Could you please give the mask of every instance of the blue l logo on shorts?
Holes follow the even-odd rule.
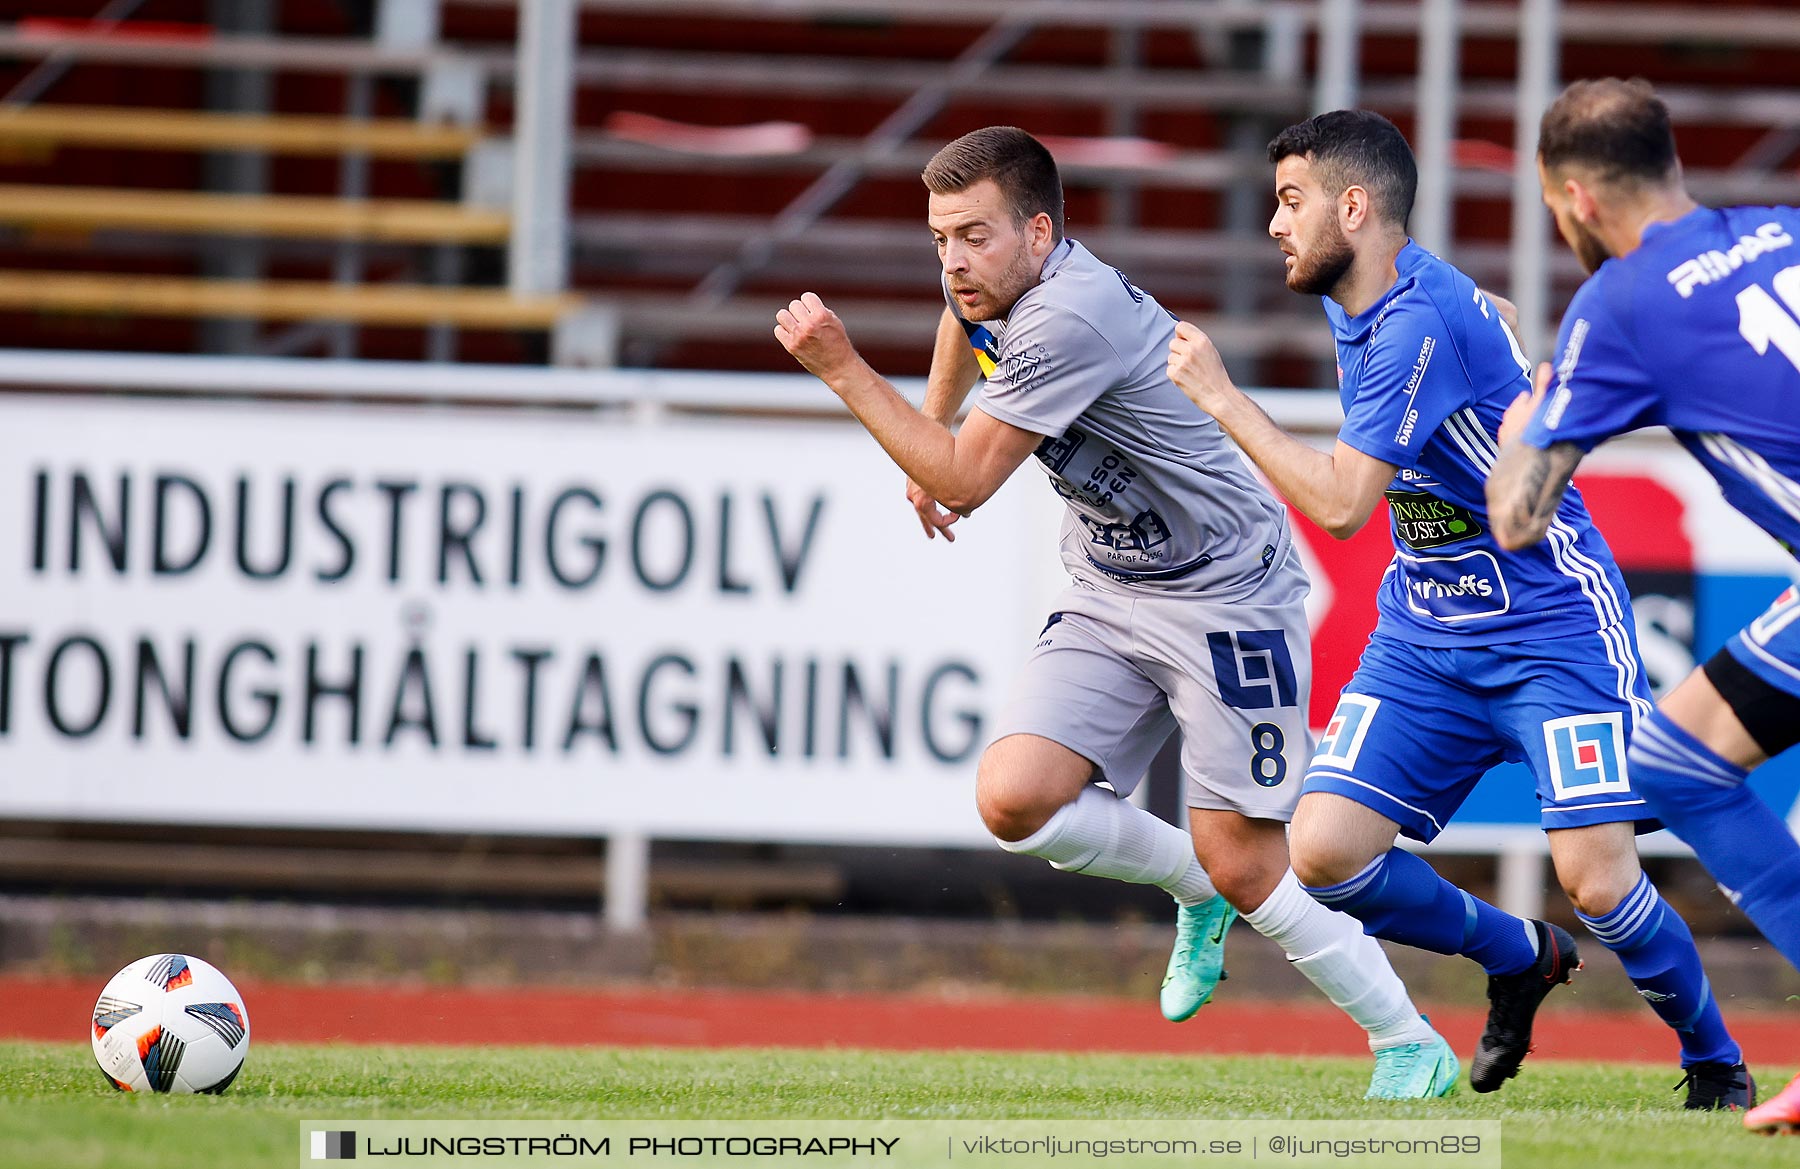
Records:
[[[1230,707],[1253,710],[1293,706],[1297,703],[1296,676],[1282,629],[1212,633],[1207,638],[1220,696]]]
[[[1316,747],[1313,764],[1334,766],[1353,771],[1364,739],[1381,704],[1380,699],[1344,692]]]
[[[1559,800],[1599,794],[1630,792],[1624,759],[1623,716],[1619,711],[1549,720],[1543,724],[1553,790]]]

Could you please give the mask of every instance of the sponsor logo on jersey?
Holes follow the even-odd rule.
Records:
[[[1571,328],[1569,339],[1562,358],[1557,367],[1557,387],[1543,415],[1545,428],[1553,430],[1558,426],[1571,398],[1569,383],[1577,367],[1590,327],[1588,319],[1578,318]]]
[[[1324,765],[1347,770],[1354,768],[1361,747],[1381,703],[1378,698],[1346,693],[1341,697],[1318,742],[1312,762],[1313,766]]]
[[[1777,222],[1769,222],[1758,227],[1753,235],[1740,236],[1738,242],[1725,251],[1713,249],[1686,260],[1667,273],[1666,279],[1684,299],[1690,298],[1696,287],[1709,285],[1728,277],[1744,265],[1770,252],[1790,246],[1793,242],[1791,235]]]
[[[1548,720],[1542,725],[1553,791],[1559,801],[1596,795],[1630,793],[1630,787],[1626,770],[1623,713],[1615,711]]]
[[[1152,510],[1147,509],[1142,511],[1128,523],[1109,523],[1083,515],[1078,518],[1091,534],[1092,542],[1117,551],[1146,551],[1160,546],[1172,539],[1172,533],[1160,515]]]
[[[1025,392],[1033,382],[1049,370],[1049,353],[1046,346],[1039,344],[1027,349],[1007,354],[1000,360],[999,367],[1001,376],[1012,391]]]
[[[1448,624],[1500,615],[1510,610],[1510,595],[1495,555],[1482,549],[1455,556],[1417,557],[1402,552],[1396,557],[1402,571],[1400,575],[1408,606],[1414,612]]]
[[[1085,440],[1085,435],[1080,431],[1071,429],[1059,438],[1046,437],[1033,453],[1050,471],[1059,475],[1064,469]]]
[[[1370,329],[1368,339],[1371,341],[1384,324],[1387,317],[1399,304],[1401,300],[1400,295],[1393,295],[1378,313]]]
[[[1486,530],[1471,511],[1425,492],[1406,492],[1390,489],[1385,493],[1390,505],[1396,538],[1412,549],[1431,549],[1481,535]]]
[[[1435,349],[1435,337],[1425,336],[1406,384],[1408,395],[1408,408],[1395,435],[1395,442],[1401,446],[1409,446],[1419,415],[1417,409],[1412,406],[1419,390]]]
[[[1295,671],[1282,629],[1212,632],[1206,636],[1220,696],[1227,705],[1237,709],[1257,710],[1296,706],[1298,692]]]

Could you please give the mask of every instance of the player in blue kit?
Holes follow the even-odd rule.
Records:
[[[1507,548],[1526,548],[1550,536],[1571,473],[1586,452],[1609,437],[1645,426],[1666,425],[1718,481],[1725,498],[1791,552],[1800,547],[1800,213],[1794,207],[1701,208],[1685,191],[1666,108],[1646,82],[1610,79],[1572,84],[1543,116],[1538,161],[1544,196],[1565,239],[1590,275],[1562,319],[1558,367],[1541,366],[1535,394],[1508,413],[1502,452],[1486,487],[1495,536]],[[1774,605],[1672,691],[1637,730],[1627,754],[1634,786],[1789,961],[1800,966],[1800,850],[1783,821],[1744,785],[1749,770],[1800,741],[1800,593],[1789,587]],[[1745,1117],[1745,1125],[1765,1131],[1800,1128],[1800,1078]]]
[[[1393,846],[1399,832],[1425,842],[1438,835],[1480,777],[1502,759],[1529,762],[1558,879],[1590,932],[1618,955],[1638,991],[1680,1036],[1688,1108],[1746,1106],[1751,1092],[1739,1047],[1726,1030],[1686,926],[1643,875],[1634,849],[1634,822],[1650,816],[1625,767],[1627,734],[1650,711],[1627,594],[1610,553],[1574,492],[1555,509],[1548,545],[1506,552],[1491,537],[1483,492],[1503,411],[1525,387],[1528,366],[1495,307],[1465,275],[1408,240],[1405,227],[1417,182],[1413,155],[1395,126],[1374,113],[1336,110],[1290,128],[1271,143],[1278,206],[1269,229],[1286,255],[1289,288],[1321,295],[1336,341],[1345,419],[1333,451],[1318,451],[1282,431],[1232,384],[1211,342],[1189,323],[1179,325],[1168,363],[1175,384],[1222,425],[1295,506],[1339,539],[1358,531],[1386,495],[1397,553],[1379,589],[1379,623],[1309,766],[1289,842],[1294,870],[1315,898],[1358,919],[1377,937],[1476,960],[1489,973],[1490,1012],[1469,1075],[1476,1091],[1498,1090],[1526,1058],[1538,1004],[1580,966],[1574,940],[1560,927],[1507,914],[1444,881],[1423,859]]]

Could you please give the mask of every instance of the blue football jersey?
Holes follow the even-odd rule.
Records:
[[[1496,433],[1503,410],[1528,384],[1528,365],[1498,314],[1464,273],[1409,241],[1397,258],[1398,281],[1379,301],[1352,319],[1329,297],[1323,300],[1335,337],[1345,420],[1338,437],[1347,445],[1399,468],[1387,491],[1396,553],[1378,594],[1378,632],[1420,645],[1449,646],[1548,639],[1603,630],[1611,637],[1629,618],[1628,594],[1607,546],[1593,526],[1578,491],[1567,492],[1546,541],[1520,552],[1504,552],[1490,536],[1484,484],[1497,454]],[[1620,655],[1630,656],[1623,635],[1617,635]]]
[[[1559,335],[1557,378],[1523,438],[1539,448],[1570,440],[1586,450],[1612,435],[1651,425],[1666,425],[1717,479],[1725,499],[1793,552],[1800,548],[1800,245],[1800,210],[1789,207],[1696,208],[1676,221],[1647,226],[1639,249],[1603,264],[1580,288],[1565,315]]]

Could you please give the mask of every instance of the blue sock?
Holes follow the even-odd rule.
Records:
[[[1679,915],[1664,901],[1645,873],[1617,906],[1598,918],[1576,913],[1594,936],[1618,956],[1630,980],[1651,1007],[1680,1036],[1683,1067],[1702,1062],[1719,1062],[1733,1065],[1742,1062],[1741,1050],[1728,1033],[1695,948],[1691,932]]]
[[[1690,847],[1713,878],[1726,888],[1766,938],[1792,963],[1800,968],[1800,846],[1775,812],[1744,785],[1748,772],[1727,762],[1657,711],[1640,723],[1633,735],[1627,757],[1633,785],[1657,816]]]
[[[1514,974],[1530,968],[1536,960],[1536,934],[1532,924],[1474,898],[1443,879],[1422,858],[1393,847],[1347,882],[1306,891],[1322,904],[1358,919],[1369,935],[1441,954],[1461,954],[1479,962],[1489,974]]]

